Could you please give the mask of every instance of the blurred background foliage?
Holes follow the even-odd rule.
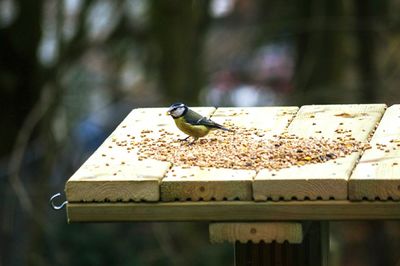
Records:
[[[167,106],[173,102],[182,101],[194,105],[239,106],[295,105],[325,103],[398,103],[400,98],[400,0],[365,0],[339,1],[317,0],[282,1],[244,0],[117,0],[0,0],[0,105],[2,109],[0,123],[4,128],[0,132],[0,265],[231,265],[233,248],[229,245],[209,245],[207,224],[185,223],[67,224],[65,212],[54,212],[48,208],[49,195],[62,190],[67,179],[102,142],[130,110],[136,107]],[[394,222],[332,222],[331,265],[400,265],[400,223]]]

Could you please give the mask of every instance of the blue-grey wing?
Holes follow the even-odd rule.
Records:
[[[185,120],[189,123],[193,125],[202,125],[210,127],[218,128],[222,128],[222,126],[207,118],[189,109],[185,115]]]

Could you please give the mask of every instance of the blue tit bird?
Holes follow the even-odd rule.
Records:
[[[173,118],[176,125],[180,130],[189,136],[183,140],[187,140],[190,136],[194,138],[194,142],[199,138],[206,136],[210,131],[216,129],[220,129],[225,131],[229,131],[233,132],[233,130],[224,127],[208,118],[204,117],[190,109],[185,104],[181,103],[174,103],[168,108],[167,114]]]

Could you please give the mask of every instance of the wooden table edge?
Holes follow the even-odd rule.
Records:
[[[326,221],[341,220],[400,220],[400,201],[362,201],[356,202],[346,200],[336,201],[303,201],[259,202],[250,201],[194,202],[174,202],[140,203],[68,203],[67,208],[68,222],[99,222],[170,221],[245,221],[291,221],[314,220]]]

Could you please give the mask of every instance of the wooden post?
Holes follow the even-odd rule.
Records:
[[[291,266],[293,265],[298,266],[306,265],[315,266],[324,266],[328,265],[329,239],[329,231],[328,222],[307,222],[303,224],[304,232],[303,242],[300,244],[293,244],[286,241],[283,243],[278,243],[275,241],[271,243],[260,242],[256,244],[251,242],[243,243],[236,241],[235,246],[235,265],[238,266],[274,265]]]

